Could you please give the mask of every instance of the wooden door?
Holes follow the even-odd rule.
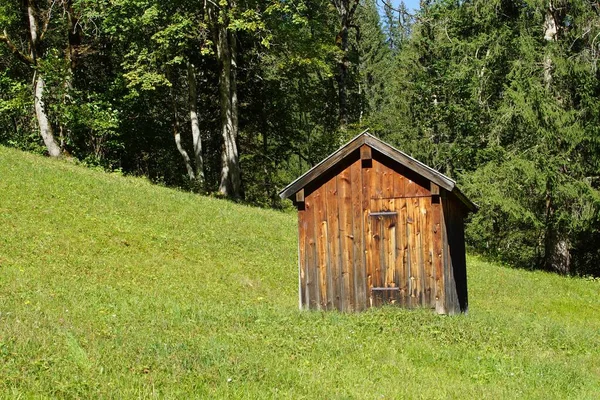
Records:
[[[366,236],[367,252],[367,272],[371,306],[375,306],[388,303],[411,307],[432,305],[432,291],[434,282],[432,258],[433,250],[432,244],[431,205],[431,197],[416,197],[412,198],[371,199],[371,209],[368,216]]]
[[[400,276],[396,272],[396,259],[398,254],[397,247],[397,239],[398,213],[395,211],[377,211],[369,214],[369,220],[371,239],[371,247],[372,255],[371,259],[372,269],[371,289],[372,305],[379,305],[383,303],[396,303],[399,299]]]

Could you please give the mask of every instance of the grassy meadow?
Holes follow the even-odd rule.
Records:
[[[468,256],[470,312],[466,315],[446,317],[424,310],[411,311],[390,307],[353,314],[298,311],[295,214],[259,209],[155,186],[142,179],[121,177],[0,147],[0,398],[161,398],[422,399],[600,399],[600,281],[512,269]]]

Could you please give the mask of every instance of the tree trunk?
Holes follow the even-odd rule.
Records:
[[[340,1],[338,11],[341,18],[341,30],[338,37],[339,46],[342,52],[342,58],[338,64],[338,74],[337,79],[338,85],[339,107],[339,121],[341,129],[345,129],[348,122],[347,109],[347,84],[348,66],[349,62],[348,57],[348,32],[349,26],[348,5],[347,1]]]
[[[63,3],[63,12],[67,18],[67,46],[65,52],[66,63],[67,67],[63,85],[64,93],[62,100],[63,106],[66,108],[72,101],[71,93],[73,93],[73,83],[75,71],[78,65],[80,51],[82,43],[83,31],[77,15],[73,6],[73,0],[68,0]],[[71,131],[62,120],[59,124],[59,139],[61,150],[65,153],[65,139],[71,136]]]
[[[239,126],[239,107],[237,85],[237,42],[233,31],[229,31],[228,39],[229,39],[231,62],[231,67],[230,71],[231,75],[231,86],[230,91],[231,95],[232,119],[232,132],[234,132],[233,136],[235,139],[234,143],[236,158],[239,158],[237,147],[237,141]],[[241,190],[241,181],[239,184]]]
[[[215,25],[215,38],[219,68],[219,92],[221,115],[221,132],[223,143],[221,158],[221,171],[219,192],[227,197],[237,199],[241,198],[241,175],[238,151],[236,142],[238,131],[238,104],[235,68],[236,64],[236,53],[235,38],[227,28],[227,23],[213,18]]]
[[[38,26],[35,14],[36,14],[36,10],[34,9],[34,5],[32,0],[26,0],[27,14],[29,27],[30,40],[31,56],[33,60],[34,64],[37,64],[37,57],[38,35]]]
[[[557,38],[559,25],[557,23],[555,14],[556,10],[553,6],[551,1],[546,11],[544,25],[544,39],[548,41],[556,41]]]
[[[548,270],[564,274],[570,273],[570,248],[567,235],[557,226],[554,215],[555,211],[553,201],[553,185],[549,179],[546,185],[546,211],[544,253],[544,267]],[[555,8],[551,0],[546,11],[544,26],[544,39],[548,42],[556,42],[559,37],[561,27],[559,23],[561,10]],[[552,49],[550,48],[547,52],[543,62],[543,79],[547,90],[551,90],[553,85],[553,72]],[[560,104],[560,99],[557,97],[556,101]]]
[[[65,11],[67,15],[68,39],[67,55],[70,71],[71,72],[76,69],[79,59],[82,42],[83,32],[81,25],[73,7],[73,0],[68,0],[65,4]]]
[[[338,63],[338,72],[336,79],[338,84],[339,110],[339,121],[341,129],[345,129],[348,122],[348,96],[347,92],[348,76],[348,72],[350,65],[350,61],[348,57],[349,40],[349,31],[351,27],[357,29],[353,22],[355,13],[360,1],[358,0],[332,0],[340,18],[340,30],[336,38],[336,42],[342,53],[341,59]]]
[[[546,269],[552,271],[562,274],[569,274],[570,270],[570,261],[571,259],[568,240],[557,233],[549,233],[549,236],[547,236],[545,253],[546,263]]]
[[[550,1],[547,8],[543,27],[544,31],[544,39],[548,42],[555,42],[558,40],[560,32],[560,23],[559,25],[561,11],[555,8],[551,1]],[[550,52],[551,48],[545,58],[543,64],[544,81],[546,85],[546,89],[550,89],[552,85],[553,75],[553,64]]]
[[[545,232],[544,243],[544,263],[543,267],[547,270],[564,274],[570,273],[570,259],[571,259],[569,242],[567,236],[561,232],[559,228],[555,222],[554,213],[555,212],[552,195],[552,185],[550,181],[547,181],[546,188]]]
[[[188,177],[191,181],[195,181],[195,176],[190,157],[187,152],[183,147],[181,140],[180,127],[176,101],[172,85],[170,91],[172,109],[173,117],[173,122],[172,126],[174,138],[177,149],[182,157],[187,171]]]
[[[35,113],[41,136],[51,157],[59,157],[61,154],[61,149],[55,139],[51,124],[50,124],[43,98],[45,87],[45,82],[42,73],[37,70],[34,74],[34,103]],[[34,66],[37,66],[38,48],[39,44],[38,37],[38,24],[36,18],[36,11],[34,7],[33,1],[29,0],[26,2],[30,39],[30,56]]]
[[[179,131],[179,127],[177,123],[174,123],[173,126],[174,139],[176,144],[176,146],[182,157],[184,161],[189,179],[194,182],[195,177],[190,158],[187,152],[183,147],[181,141],[181,136]]]
[[[47,116],[43,98],[45,83],[42,75],[38,71],[35,75],[34,105],[36,117],[42,138],[51,157],[59,157],[61,154],[61,150],[54,137],[52,128]]]
[[[197,108],[197,85],[194,68],[193,64],[188,62],[187,67],[189,103],[190,116],[193,144],[193,148],[195,164],[195,173],[196,179],[201,188],[204,189],[205,176],[204,173],[204,167],[202,151],[202,145]]]

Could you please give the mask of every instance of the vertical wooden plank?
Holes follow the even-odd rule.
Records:
[[[452,306],[453,293],[452,286],[453,288],[452,269],[452,261],[450,257],[448,242],[449,244],[449,237],[452,220],[448,202],[448,197],[444,195],[442,198],[442,206],[444,219],[443,220],[443,258],[444,262],[443,264],[445,284],[445,289],[444,309],[447,314],[453,314],[453,304]]]
[[[448,234],[447,225],[449,221],[449,216],[446,209],[447,193],[444,189],[440,196],[441,233],[442,239],[441,243],[442,265],[443,289],[443,297],[441,303],[441,313],[448,314],[448,291],[449,281],[448,272],[450,265],[451,267],[448,251]]]
[[[406,306],[411,308],[413,301],[412,299],[413,295],[413,290],[414,278],[412,272],[412,258],[411,253],[413,228],[412,221],[412,202],[410,199],[406,199],[406,203],[405,218],[404,218],[406,230],[406,245],[405,250],[406,280],[406,289],[407,297]]]
[[[305,199],[305,204],[306,234],[306,256],[307,260],[306,271],[306,297],[309,309],[318,309],[318,293],[316,267],[316,230],[314,218],[314,197],[311,195]]]
[[[367,168],[361,167],[362,193],[362,204],[363,234],[364,242],[363,263],[365,274],[364,278],[365,284],[365,299],[367,308],[372,306],[372,294],[371,290],[372,286],[372,255],[371,251],[372,243],[372,236],[371,223],[369,215],[371,208],[370,202],[371,200],[371,182],[373,168]]]
[[[373,168],[372,166],[371,187],[371,194],[372,198],[376,198],[379,199],[383,198],[383,170],[384,166],[380,162],[373,158],[372,162]]]
[[[327,266],[328,256],[327,251],[328,245],[327,220],[320,220],[318,223],[319,234],[318,232],[318,241],[317,252],[319,264],[319,296],[321,309],[328,310],[327,287]]]
[[[373,262],[374,254],[373,250],[374,246],[373,239],[374,230],[376,227],[373,218],[369,217],[367,212],[366,222],[365,243],[366,252],[365,250],[366,270],[366,289],[367,303],[368,307],[372,307],[374,302],[372,290],[373,284]]]
[[[316,305],[316,309],[321,310],[323,309],[323,303],[321,297],[320,279],[321,273],[321,262],[319,258],[319,238],[321,225],[319,208],[323,194],[322,187],[313,192],[312,207],[313,217],[312,221],[314,228],[314,237],[315,241],[314,250],[314,257],[313,266],[311,270],[311,278],[314,283],[314,298]]]
[[[394,177],[395,173],[392,169],[383,164],[380,164],[381,175],[382,193],[382,198],[388,199],[393,197],[394,193]]]
[[[420,197],[429,196],[430,192],[429,181],[424,182],[423,180],[419,179],[419,181],[415,183],[415,189],[416,191],[415,196]]]
[[[371,147],[370,147],[367,145],[362,145],[360,148],[360,159],[366,161],[368,161],[372,159],[372,152]]]
[[[415,227],[415,238],[416,248],[415,253],[417,257],[417,301],[419,306],[423,306],[423,296],[425,276],[425,271],[423,259],[423,239],[421,211],[421,198],[415,198],[414,201],[415,206],[413,210],[414,211]]]
[[[414,271],[415,275],[415,306],[420,306],[422,302],[422,294],[421,255],[421,246],[420,223],[420,218],[419,199],[417,197],[410,199],[413,203],[413,215],[412,213],[414,224],[414,245],[412,253],[414,254],[415,267]]]
[[[396,248],[396,238],[397,216],[391,216],[386,219],[386,232],[385,236],[386,254],[385,288],[395,288],[396,286],[395,282],[396,278],[395,274]],[[396,303],[397,292],[393,291],[387,291],[386,301],[390,303]]]
[[[444,313],[444,297],[445,299],[444,288],[445,285],[443,271],[443,231],[442,227],[443,215],[443,211],[441,205],[439,196],[434,196],[432,199],[432,204],[433,254],[433,261],[434,279],[435,283],[434,288],[434,304],[437,313]]]
[[[351,192],[353,228],[353,236],[354,244],[353,248],[354,288],[355,297],[354,302],[354,308],[357,312],[366,309],[366,293],[365,270],[363,259],[364,250],[364,243],[363,236],[364,228],[362,210],[362,180],[361,161],[359,160],[352,164],[351,169]]]
[[[373,287],[383,287],[381,266],[383,265],[382,254],[384,253],[382,240],[383,232],[382,216],[375,215],[370,217],[371,229],[371,249],[370,247],[371,256],[370,260],[371,264],[371,293],[373,306],[377,306],[381,305],[381,298],[383,294],[380,292],[372,292]],[[372,212],[379,212],[382,208],[382,199],[372,199],[370,208]]]
[[[334,177],[325,184],[327,196],[326,202],[328,221],[329,262],[328,279],[328,288],[332,288],[328,292],[328,301],[332,301],[329,307],[341,310],[340,285],[341,281],[340,278],[340,259],[341,255],[340,248],[340,243],[338,196],[337,177]]]
[[[415,197],[417,192],[417,186],[414,181],[413,182],[410,178],[406,177],[404,188],[405,188],[404,196],[409,197]]]
[[[315,225],[317,232],[317,251],[316,255],[317,275],[319,299],[319,308],[324,310],[328,309],[327,304],[327,289],[328,253],[328,243],[329,241],[327,231],[327,217],[326,202],[325,198],[327,194],[323,186],[313,192],[313,204],[315,216]]]
[[[409,247],[411,286],[411,307],[417,307],[420,303],[420,288],[421,284],[419,266],[419,239],[418,212],[418,199],[416,198],[407,199],[408,224],[409,229],[410,227],[409,238]]]
[[[397,216],[392,216],[386,217],[386,231],[384,236],[386,243],[386,256],[385,287],[389,287],[396,288],[396,284],[395,263],[396,259],[397,231],[397,223],[398,221]],[[395,304],[399,294],[395,291],[386,291],[386,302]],[[396,200],[393,198],[388,198],[385,202],[386,204],[385,209],[390,212],[395,212],[395,204]],[[395,174],[390,168],[389,173],[391,174],[388,179],[390,185],[389,188],[389,196],[393,196],[393,177]]]
[[[408,284],[409,274],[406,269],[407,265],[407,248],[408,244],[407,237],[407,224],[406,199],[396,199],[395,205],[395,209],[398,213],[397,234],[397,248],[396,271],[397,281],[396,283],[399,288],[398,299],[399,297],[399,304],[404,307],[407,307],[408,289]]]
[[[425,260],[425,270],[426,274],[425,289],[425,305],[429,307],[435,307],[434,291],[435,283],[433,267],[433,230],[432,226],[431,199],[430,197],[424,197],[422,200],[422,205],[424,212],[424,226],[423,230],[425,247],[423,249]]]
[[[398,198],[405,197],[405,179],[403,175],[404,166],[398,165],[394,174],[393,175],[393,197]]]
[[[381,305],[381,300],[383,293],[379,291],[373,291],[372,288],[378,288],[383,286],[381,267],[383,263],[382,259],[383,247],[382,239],[383,231],[382,220],[381,216],[375,215],[370,216],[371,228],[371,262],[372,274],[371,285],[372,305],[377,306]],[[370,208],[372,213],[376,213],[382,211],[383,201],[380,199],[372,199]]]
[[[340,214],[340,233],[341,255],[341,264],[340,262],[342,283],[341,292],[341,298],[342,310],[349,312],[352,311],[352,306],[354,297],[353,292],[353,277],[352,273],[353,253],[353,246],[352,209],[351,186],[351,169],[348,167],[341,172],[338,176],[338,186],[340,194],[338,200],[338,206]]]
[[[380,236],[381,238],[381,222],[379,217],[371,216],[372,231],[371,246],[372,244],[371,252],[372,256],[371,260],[372,264],[372,271],[371,288],[372,306],[378,306],[381,304],[380,297],[381,293],[373,290],[373,289],[381,286],[379,266],[381,261]],[[371,207],[372,212],[376,212],[379,208],[373,205]]]
[[[300,309],[308,309],[308,304],[306,296],[306,263],[307,265],[306,256],[306,231],[305,210],[301,208],[298,212],[298,246],[299,280],[299,305]]]
[[[425,220],[423,212],[424,211],[423,204],[424,198],[418,198],[417,201],[418,205],[416,209],[417,213],[416,218],[418,219],[417,223],[418,229],[418,252],[417,252],[419,259],[419,279],[420,283],[419,288],[420,293],[419,298],[419,306],[426,306],[425,292],[426,284],[427,277],[426,279],[425,265],[426,261],[425,254],[425,250],[427,247],[425,240],[425,234],[426,228],[424,225]]]
[[[417,225],[417,254],[419,266],[418,272],[419,276],[419,306],[423,306],[425,297],[425,283],[426,279],[425,274],[425,270],[424,247],[426,247],[424,243],[423,237],[424,229],[423,224],[424,220],[423,216],[422,201],[421,203],[422,198],[418,197],[415,200],[415,218]]]
[[[387,211],[391,212],[395,212],[395,205],[396,199],[392,198],[389,198],[391,199],[387,199],[384,203],[385,203],[384,209]]]

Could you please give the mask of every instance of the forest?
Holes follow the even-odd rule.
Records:
[[[467,243],[475,251],[520,268],[549,270],[563,274],[600,276],[600,0],[422,0],[417,11],[383,0],[0,0],[0,144],[127,175],[144,176],[156,183],[275,209],[287,207],[276,195],[281,188],[367,127],[371,133],[456,180],[480,209],[467,223]]]

